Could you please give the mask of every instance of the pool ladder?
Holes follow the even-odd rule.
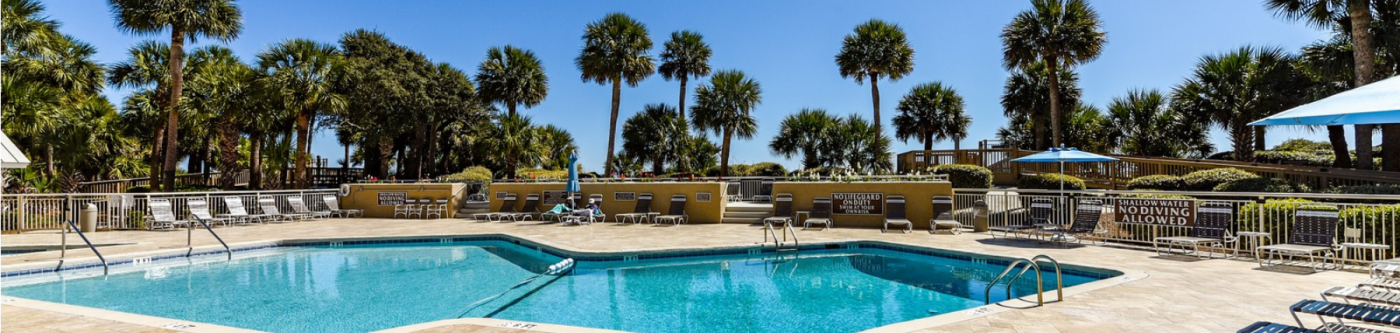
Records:
[[[775,251],[797,251],[799,248],[799,243],[797,235],[790,221],[782,223],[782,227],[778,228],[774,228],[774,223],[763,222],[765,226],[764,243],[767,243],[770,236],[772,237]],[[787,245],[787,239],[790,234],[792,241],[790,248],[784,248],[784,245]],[[779,241],[779,233],[782,237],[782,241]]]
[[[1042,261],[1047,261],[1053,265],[1056,282],[1057,301],[1063,301],[1063,282],[1061,265],[1052,257],[1048,255],[1042,254],[1029,259],[1023,258],[1017,258],[993,279],[989,281],[984,292],[985,298],[985,304],[990,304],[991,295],[990,293],[993,287],[1013,270],[1018,267],[1022,269],[1005,281],[1007,299],[1013,298],[1012,291],[1012,287],[1017,280],[1025,273],[1029,270],[1035,270],[1036,284],[1037,306],[1044,306],[1044,288],[1041,268],[1039,264]]]
[[[103,267],[103,276],[108,275],[109,271],[109,265],[106,259],[89,239],[85,235],[77,225],[71,220],[67,220],[67,225],[62,231],[63,236],[61,240],[60,251],[60,257],[57,269],[61,269],[66,259],[66,252],[67,246],[66,244],[68,228],[76,232],[84,242],[92,251],[100,261]]]

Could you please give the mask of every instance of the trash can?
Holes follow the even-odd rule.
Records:
[[[87,233],[95,232],[97,227],[97,217],[98,213],[96,204],[88,203],[84,209],[80,213],[80,219],[79,217],[81,231]]]
[[[974,217],[973,222],[974,232],[987,232],[989,228],[988,209],[987,203],[983,200],[977,200],[974,204]]]

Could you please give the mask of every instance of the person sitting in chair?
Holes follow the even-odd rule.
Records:
[[[572,213],[577,216],[588,217],[593,215],[595,211],[599,209],[594,199],[589,199],[587,205],[583,207],[573,210]]]

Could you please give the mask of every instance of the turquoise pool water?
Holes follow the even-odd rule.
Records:
[[[581,261],[570,275],[534,277],[562,258],[504,241],[471,241],[445,244],[424,243],[330,247],[284,247],[241,255],[234,260],[134,268],[106,277],[54,278],[68,273],[7,280],[0,293],[11,296],[274,332],[366,332],[456,317],[485,317],[641,332],[852,332],[983,305],[985,282],[1003,269],[1000,265],[870,248],[815,250],[777,256],[772,253],[598,262]],[[1092,281],[1095,277],[1066,274],[1066,287]],[[1013,294],[1033,293],[1034,282],[1016,284]],[[993,288],[993,302],[1006,299],[1002,287]]]

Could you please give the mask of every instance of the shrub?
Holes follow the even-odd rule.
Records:
[[[1272,149],[1274,151],[1306,151],[1331,150],[1331,143],[1323,141],[1314,141],[1296,138],[1294,139],[1287,140],[1279,144]]]
[[[446,175],[439,177],[440,180],[450,182],[473,182],[477,181],[490,182],[492,179],[492,174],[490,170],[481,166],[467,167],[462,172]]]
[[[1063,188],[1067,190],[1083,190],[1087,188],[1081,179],[1071,176],[1053,173],[1046,174],[1042,174],[1027,176],[1023,176],[1018,179],[1018,188],[1023,189],[1037,189],[1056,190],[1060,189],[1063,180]]]
[[[1131,198],[1158,199],[1197,199],[1190,196],[1175,194],[1163,193],[1159,194],[1155,193],[1149,193],[1147,194],[1131,194],[1125,195],[1122,197]]]
[[[1183,189],[1189,191],[1212,191],[1215,187],[1227,182],[1244,179],[1255,178],[1259,177],[1253,173],[1233,168],[1218,168],[1193,172],[1182,177],[1184,184]]]
[[[567,179],[568,175],[568,172],[564,170],[547,170],[536,168],[524,168],[515,170],[518,178],[527,180],[534,179],[542,180],[553,179],[557,180],[560,179]]]
[[[751,175],[751,168],[749,165],[739,164],[731,164],[729,168],[727,175],[733,177],[747,176]],[[706,169],[703,173],[706,176],[711,177],[715,177],[719,176],[720,166],[716,165]],[[678,172],[670,174],[682,174]]]
[[[1249,203],[1242,206],[1237,214],[1238,226],[1241,231],[1265,231],[1274,233],[1274,241],[1285,241],[1287,238],[1278,238],[1290,232],[1296,211],[1301,207],[1312,206],[1315,202],[1307,199],[1290,198],[1286,199],[1270,199],[1263,203]],[[1335,206],[1325,205],[1316,205],[1317,208],[1335,210]],[[1261,210],[1264,218],[1261,225],[1259,218]],[[1262,226],[1262,230],[1258,229]]]
[[[940,165],[930,168],[930,172],[937,174],[944,174],[948,175],[949,180],[954,188],[989,188],[993,187],[993,179],[994,175],[990,169],[976,165],[958,164],[951,164],[947,165]]]
[[[804,178],[811,175],[824,176],[822,177],[837,175],[847,175],[851,170],[840,167],[816,167],[818,168],[813,168],[797,170],[790,173],[789,176],[801,178]]]
[[[771,162],[760,162],[762,163],[757,163],[750,166],[749,175],[754,176],[762,176],[781,177],[787,174],[786,168],[779,164]]]
[[[1128,182],[1127,187],[1130,190],[1156,190],[1173,191],[1180,190],[1186,185],[1182,177],[1170,175],[1150,175],[1134,178]]]
[[[1392,195],[1400,195],[1400,185],[1394,184],[1374,184],[1370,185],[1361,185],[1338,187],[1331,187],[1324,191],[1326,193],[1353,194],[1369,194]]]
[[[1294,184],[1284,179],[1272,178],[1249,178],[1226,182],[1216,186],[1213,190],[1217,192],[1255,192],[1286,193],[1309,192],[1310,190],[1307,186],[1300,184]]]
[[[1260,151],[1255,153],[1256,162],[1263,163],[1313,166],[1331,166],[1335,157],[1329,152],[1324,153],[1313,151]]]

